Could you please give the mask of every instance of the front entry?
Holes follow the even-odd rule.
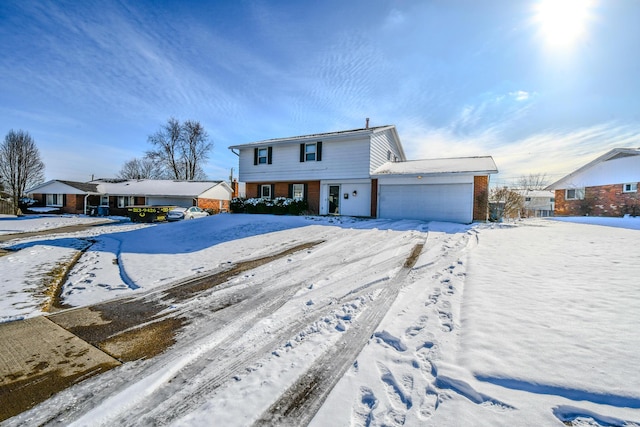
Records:
[[[340,185],[329,185],[329,209],[328,213],[331,215],[340,215],[339,209],[340,193]]]

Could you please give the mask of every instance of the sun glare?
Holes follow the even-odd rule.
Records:
[[[561,48],[570,46],[584,36],[589,18],[590,12],[593,6],[593,0],[541,0],[537,3],[535,18],[539,25],[540,32],[546,43],[553,47]]]

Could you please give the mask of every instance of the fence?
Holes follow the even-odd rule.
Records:
[[[5,201],[7,200],[0,199],[0,214],[4,214],[13,215],[14,213],[13,208],[13,204],[9,201]]]

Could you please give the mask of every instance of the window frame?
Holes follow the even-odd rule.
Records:
[[[623,193],[636,193],[638,190],[638,183],[624,183],[623,186]],[[627,186],[629,186],[629,189],[627,189]]]
[[[132,196],[117,196],[117,207],[120,208],[125,208],[129,206],[134,205],[134,197]]]
[[[109,206],[109,196],[107,195],[101,195],[100,198],[100,206]]]
[[[271,194],[272,192],[272,186],[269,184],[261,184],[260,187],[260,198],[266,200],[271,200],[273,195]],[[266,193],[268,193],[265,197],[265,189],[267,189]]]
[[[269,148],[266,147],[262,148],[258,148],[258,165],[264,164],[268,164],[268,149]]]
[[[304,200],[305,195],[304,192],[304,184],[292,184],[292,195],[291,195],[293,199]],[[300,195],[301,196],[296,196],[297,191]],[[295,189],[298,188],[298,191]]]
[[[317,155],[317,144],[318,143],[315,142],[311,143],[305,143],[305,162],[316,161]],[[312,146],[313,150],[311,151],[310,149]]]
[[[64,195],[61,193],[47,193],[45,196],[45,204],[46,206],[57,207],[63,207],[64,203]]]
[[[585,194],[585,189],[583,188],[573,188],[569,189],[565,189],[565,200],[584,200]],[[569,192],[573,191],[573,196],[571,197],[569,196]]]

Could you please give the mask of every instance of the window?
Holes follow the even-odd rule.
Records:
[[[134,204],[133,197],[131,196],[118,196],[118,206],[119,208],[123,208]]]
[[[305,147],[305,161],[315,161],[316,159],[316,145],[317,144],[314,143],[310,144],[306,144]]]
[[[260,189],[261,198],[266,199],[271,199],[271,185],[267,185],[269,184],[265,185],[261,185],[261,191]]]
[[[568,200],[583,200],[584,198],[584,188],[578,188],[574,189],[567,189],[566,192],[565,199]]]
[[[63,194],[46,194],[46,205],[49,206],[63,206],[63,202],[64,198]]]
[[[267,148],[262,148],[258,150],[258,163],[261,164],[266,164],[268,159],[267,154],[269,153],[268,152]]]
[[[322,161],[322,141],[311,143],[300,143],[300,162],[315,161]]]
[[[531,197],[526,197],[525,200],[525,202],[531,202]]]
[[[638,184],[636,183],[626,183],[624,184],[623,185],[623,192],[627,193],[628,192],[637,192],[638,186]]]
[[[260,148],[254,148],[254,165],[267,164],[272,164],[272,147],[264,147]]]
[[[103,206],[109,206],[109,196],[107,195],[103,195],[102,197],[101,195],[101,200],[100,205]]]
[[[292,198],[297,199],[304,199],[304,184],[293,184],[292,189]]]

